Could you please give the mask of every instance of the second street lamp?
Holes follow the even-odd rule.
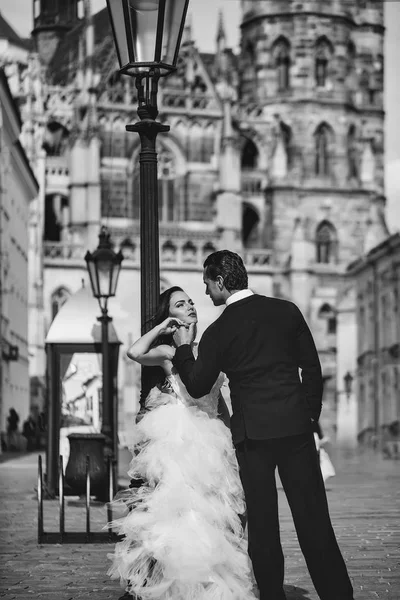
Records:
[[[98,319],[101,323],[102,367],[102,425],[101,432],[106,436],[106,446],[113,459],[117,461],[117,435],[116,428],[118,424],[114,422],[113,400],[114,402],[113,384],[110,374],[110,354],[109,349],[108,326],[112,319],[108,314],[108,298],[115,296],[123,256],[121,252],[114,253],[107,228],[103,226],[99,235],[99,245],[93,253],[87,252],[85,256],[92,290],[94,297],[98,299],[101,315]]]
[[[127,131],[134,131],[139,134],[141,143],[140,160],[140,253],[141,275],[141,328],[142,336],[150,327],[152,318],[156,310],[160,291],[158,193],[156,140],[158,133],[170,131],[168,126],[156,121],[158,115],[157,98],[159,78],[175,71],[189,0],[107,0],[107,4],[121,73],[135,77],[135,82],[138,98],[138,114],[140,121],[126,126]],[[142,391],[143,389],[143,369],[142,371]]]

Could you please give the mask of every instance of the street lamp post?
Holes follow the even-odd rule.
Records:
[[[117,440],[116,431],[117,423],[114,423],[113,396],[113,383],[110,373],[110,360],[108,326],[112,319],[108,314],[108,298],[115,296],[123,256],[121,252],[114,253],[107,228],[102,226],[99,236],[99,245],[93,253],[87,252],[85,258],[94,297],[98,299],[101,315],[98,319],[101,325],[102,369],[102,423],[101,432],[106,438],[106,446],[108,455],[117,460]]]
[[[135,82],[138,98],[138,114],[140,121],[126,126],[126,131],[136,131],[140,137],[140,240],[141,286],[141,331],[143,335],[151,327],[151,319],[156,310],[160,291],[159,254],[158,186],[156,140],[159,133],[169,131],[170,127],[156,121],[158,115],[157,98],[159,78],[166,76],[175,70],[189,0],[107,0],[107,4],[121,73],[135,77]],[[142,390],[143,388],[143,369],[142,371]]]

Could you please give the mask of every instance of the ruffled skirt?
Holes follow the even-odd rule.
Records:
[[[119,578],[126,590],[144,600],[251,600],[255,598],[252,590],[254,581],[247,552],[247,541],[244,537],[239,515],[246,509],[230,432],[219,419],[212,419],[205,413],[193,407],[171,403],[157,407],[147,413],[135,428],[135,453],[128,474],[132,479],[144,479],[142,487],[125,490],[116,502],[127,504],[128,514],[112,524],[124,538],[116,544],[109,573],[112,578]]]

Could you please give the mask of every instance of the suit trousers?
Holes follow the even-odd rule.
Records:
[[[254,440],[246,439],[235,447],[247,506],[249,555],[252,562],[255,576],[260,592],[260,600],[286,600],[283,587],[284,577],[284,559],[280,538],[278,507],[278,499],[275,476],[275,469],[277,468],[292,514],[299,543],[315,588],[321,600],[353,600],[353,589],[331,524],[325,488],[321,472],[313,432],[288,437],[264,440]]]

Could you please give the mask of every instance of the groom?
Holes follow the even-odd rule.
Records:
[[[193,328],[180,328],[174,335],[177,348],[173,362],[190,394],[196,399],[208,393],[222,370],[228,376],[233,410],[231,426],[247,506],[249,553],[262,600],[284,600],[284,560],[280,539],[275,469],[277,468],[291,509],[299,542],[315,587],[321,600],[353,600],[352,586],[331,525],[326,496],[313,435],[312,423],[318,421],[322,406],[322,379],[320,363],[311,333],[299,309],[291,302],[258,295],[248,289],[248,276],[240,256],[226,249],[209,255],[204,263],[203,277],[207,292],[215,306],[226,305],[224,312],[204,333],[199,344],[197,361],[193,356],[190,345],[194,334]]]

